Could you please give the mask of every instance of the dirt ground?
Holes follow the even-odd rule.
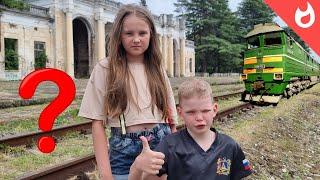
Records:
[[[224,132],[232,137],[239,142],[252,165],[255,172],[249,179],[320,179],[320,99],[320,83],[289,99],[282,99],[276,107],[271,106],[258,108],[239,117],[234,117],[234,121],[231,121],[225,124],[216,125]]]

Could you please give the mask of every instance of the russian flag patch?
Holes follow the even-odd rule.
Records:
[[[246,159],[243,160],[243,165],[245,170],[251,170],[250,164],[248,160]]]

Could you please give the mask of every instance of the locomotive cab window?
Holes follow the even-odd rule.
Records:
[[[248,40],[248,49],[258,48],[260,44],[259,40],[259,36],[256,36],[248,38],[247,42]]]
[[[292,47],[293,49],[293,39],[292,39],[289,37],[287,37],[287,43],[291,49]]]
[[[293,41],[294,40],[290,39],[289,44],[290,44],[290,48],[293,48]]]
[[[265,34],[264,38],[265,46],[272,46],[281,45],[282,43],[281,38],[281,34],[279,33],[272,33],[268,34]]]

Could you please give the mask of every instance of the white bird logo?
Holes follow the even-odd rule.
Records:
[[[309,3],[308,1],[307,4],[307,10],[305,11],[304,12],[299,9],[299,6],[297,9],[295,15],[295,20],[296,24],[302,28],[308,28],[310,27],[314,24],[315,20],[315,14],[313,8]],[[310,13],[310,18],[309,22],[305,23],[302,22],[301,19],[306,16],[309,15]]]

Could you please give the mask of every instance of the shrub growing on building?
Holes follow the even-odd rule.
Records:
[[[17,70],[19,69],[18,56],[17,52],[15,50],[11,49],[5,49],[5,70]]]
[[[37,57],[35,58],[35,62],[34,66],[35,70],[39,69],[44,68],[46,67],[47,57],[47,56],[44,52],[40,52],[42,53],[39,53]]]
[[[17,9],[22,11],[25,10],[29,9],[30,5],[25,2],[21,0],[0,0],[0,4],[6,6],[6,7],[11,8]]]

